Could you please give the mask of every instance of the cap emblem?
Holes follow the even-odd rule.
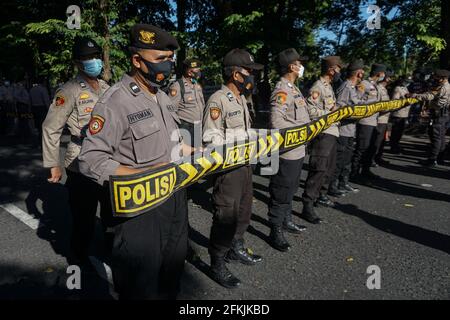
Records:
[[[149,44],[154,44],[155,42],[155,33],[143,30],[142,29],[139,33],[139,40],[144,43]]]

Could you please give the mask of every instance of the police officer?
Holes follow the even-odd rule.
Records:
[[[380,113],[377,119],[377,126],[375,130],[372,138],[372,142],[370,148],[372,149],[371,156],[371,166],[376,167],[379,165],[386,165],[390,162],[382,159],[384,148],[385,140],[385,136],[387,129],[389,120],[390,112],[384,112]],[[391,81],[392,75],[393,77],[393,72],[387,69],[384,79],[377,83],[377,88],[380,93],[381,101],[389,101],[390,99],[389,93],[387,87]]]
[[[30,97],[27,88],[25,87],[26,83],[24,80],[14,84],[13,91],[17,114],[18,119],[17,120],[17,135],[23,138],[27,138],[31,135],[30,118]]]
[[[179,127],[189,133],[189,136],[183,136],[185,143],[195,147],[200,147],[202,144],[201,131],[201,124],[203,117],[203,112],[205,107],[205,103],[201,86],[199,82],[201,75],[201,62],[195,58],[183,60],[183,76],[170,86],[169,95],[174,105],[177,109],[177,113],[181,123]]]
[[[252,211],[252,169],[250,165],[246,165],[224,173],[218,174],[214,179],[213,197],[214,216],[210,234],[209,251],[211,258],[211,276],[220,284],[228,288],[234,288],[240,285],[240,280],[233,275],[225,265],[225,261],[238,261],[244,264],[252,265],[262,260],[260,256],[253,254],[251,250],[244,247],[244,234],[249,224]],[[261,70],[263,66],[254,62],[253,56],[243,49],[233,49],[225,55],[223,62],[223,76],[225,84],[208,99],[203,122],[203,140],[206,145],[221,145],[225,143],[248,138],[250,125],[250,117],[245,98],[245,94],[254,87],[254,76],[250,73],[254,70]]]
[[[403,134],[408,118],[410,109],[410,105],[399,110],[392,112],[390,121],[392,122],[392,129],[390,139],[390,149],[391,153],[397,154],[401,154],[401,148],[399,143]],[[403,76],[394,88],[392,98],[393,100],[406,98],[409,94],[408,86],[412,83],[412,76]]]
[[[154,26],[145,24],[137,24],[132,27],[130,52],[131,72],[127,74],[106,93],[96,105],[90,121],[87,137],[84,141],[79,159],[81,172],[106,188],[110,175],[128,175],[144,171],[179,159],[183,155],[191,154],[194,149],[182,143],[182,138],[178,129],[179,119],[172,101],[160,88],[165,86],[171,74],[174,51],[179,47],[176,39],[166,31]],[[167,201],[143,214],[133,218],[111,218],[110,227],[114,233],[114,239],[111,260],[111,266],[115,288],[121,299],[160,299],[175,298],[179,288],[179,281],[182,274],[187,248],[187,203],[185,190],[180,190],[169,197]]]
[[[269,187],[270,198],[269,207],[269,220],[271,224],[270,243],[275,249],[284,252],[290,250],[290,245],[284,237],[283,230],[296,234],[306,229],[305,227],[293,223],[291,214],[293,197],[297,190],[305,154],[305,146],[301,146],[297,148],[281,155],[279,161],[279,168],[277,173],[271,177]],[[271,127],[275,129],[281,129],[304,124],[310,121],[305,99],[299,89],[295,84],[295,81],[303,77],[304,69],[302,62],[306,59],[300,56],[295,49],[291,48],[279,53],[278,58],[279,73],[281,77],[272,94],[271,103]]]
[[[359,192],[359,189],[354,187],[349,184],[349,179],[351,168],[351,162],[354,149],[356,130],[356,122],[353,120],[343,120],[339,128],[339,135],[337,145],[336,168],[330,188],[329,193],[334,196],[338,196],[342,194],[342,192]],[[361,104],[361,93],[358,91],[357,86],[364,78],[364,62],[358,59],[351,62],[347,67],[347,80],[336,90],[337,102],[337,106],[339,107],[356,105]]]
[[[309,222],[315,224],[323,222],[315,213],[314,208],[315,203],[325,206],[333,206],[333,202],[326,196],[327,190],[336,166],[336,145],[339,132],[337,124],[332,124],[331,126],[316,137],[311,144],[311,151],[308,174],[303,195],[303,209],[302,216]],[[311,119],[316,119],[337,109],[335,97],[332,86],[333,80],[340,78],[340,71],[342,67],[342,62],[339,56],[329,56],[322,59],[321,64],[321,78],[314,83],[309,92],[309,96],[307,100],[308,111]]]
[[[88,257],[88,250],[90,242],[93,237],[95,228],[95,219],[98,201],[102,199],[102,189],[79,172],[79,163],[77,158],[80,152],[84,131],[88,123],[95,104],[99,98],[109,87],[107,83],[97,78],[100,74],[102,69],[101,48],[90,38],[76,38],[72,52],[73,60],[78,70],[78,75],[73,79],[67,82],[56,91],[55,96],[42,126],[43,132],[42,142],[43,160],[44,167],[50,169],[51,177],[47,180],[52,183],[57,183],[61,180],[62,172],[60,161],[60,145],[62,132],[66,124],[70,132],[71,138],[66,151],[64,163],[67,176],[66,184],[69,194],[69,203],[72,215],[72,227],[70,263],[84,265],[89,264]]]
[[[352,165],[351,178],[356,179],[361,177],[364,178],[375,178],[376,176],[370,170],[371,162],[371,155],[372,151],[370,147],[377,124],[378,113],[372,114],[372,116],[359,120],[356,127],[356,147],[352,161]],[[362,94],[362,104],[369,104],[377,102],[381,100],[381,94],[377,86],[377,82],[384,79],[386,71],[386,65],[376,63],[372,65],[369,77],[368,79],[364,80],[359,84],[358,89]]]
[[[450,71],[441,69],[435,71],[434,76],[434,81],[438,91],[431,91],[420,94],[413,94],[410,96],[426,101],[430,101],[429,110],[431,113],[432,123],[431,148],[431,152],[430,156],[427,160],[422,162],[424,165],[432,167],[439,163],[444,164],[443,155],[444,157],[445,143],[445,135],[447,128],[447,123],[449,119],[450,95],[450,85],[447,78],[450,76]]]
[[[47,109],[50,105],[50,101],[49,94],[47,88],[43,85],[42,81],[36,81],[32,86],[29,93],[31,102],[31,107],[34,119],[35,127],[37,128],[39,136],[39,141],[42,141],[42,124],[45,118],[47,113]]]

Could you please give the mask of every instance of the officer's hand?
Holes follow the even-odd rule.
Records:
[[[57,183],[61,180],[62,174],[62,170],[60,166],[55,166],[57,167],[52,167],[50,170],[51,176],[48,180],[48,182],[53,183]]]

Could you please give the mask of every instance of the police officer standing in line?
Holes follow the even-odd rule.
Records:
[[[142,172],[178,160],[185,155],[190,155],[195,149],[183,143],[178,127],[179,120],[172,102],[162,89],[170,78],[173,64],[174,50],[179,48],[177,40],[166,31],[148,24],[136,24],[131,28],[130,60],[132,69],[99,100],[92,115],[87,136],[83,143],[80,159],[81,172],[107,188],[110,175],[127,175]],[[188,227],[186,190],[180,190],[169,197],[164,203],[134,218],[112,218],[111,225],[114,235],[111,263],[115,288],[121,299],[174,299],[177,294],[186,256]]]
[[[314,205],[319,204],[325,206],[333,206],[334,204],[326,195],[327,190],[333,174],[336,166],[336,147],[339,130],[337,124],[332,124],[330,127],[315,137],[311,144],[311,152],[309,162],[309,169],[304,191],[303,196],[303,208],[302,217],[311,223],[318,224],[323,221],[316,214],[314,210]],[[333,81],[340,78],[340,71],[342,67],[342,62],[339,56],[329,56],[322,59],[321,64],[321,77],[313,85],[310,90],[307,102],[308,111],[311,119],[316,119],[337,109],[335,97],[332,86]],[[321,192],[321,188],[326,190]]]
[[[291,233],[297,234],[306,229],[305,227],[295,224],[292,220],[292,203],[294,195],[297,191],[305,155],[305,146],[301,146],[291,151],[280,155],[278,172],[270,178],[269,191],[270,195],[269,210],[269,220],[271,224],[271,231],[269,239],[271,246],[278,250],[284,252],[290,250],[290,245],[284,237],[283,229]],[[289,48],[279,53],[278,58],[278,62],[279,72],[281,76],[280,80],[276,85],[271,97],[271,128],[280,129],[305,124],[310,121],[305,99],[299,89],[295,84],[295,81],[303,77],[304,69],[302,62],[306,59],[300,56],[295,49]]]
[[[171,85],[169,91],[169,95],[174,105],[177,109],[177,114],[181,122],[179,128],[187,131],[190,136],[184,136],[184,142],[194,147],[199,147],[202,145],[201,128],[203,117],[203,112],[205,107],[205,103],[201,86],[199,83],[201,76],[201,62],[197,59],[193,58],[183,61],[183,76]]]
[[[183,60],[182,66],[183,76],[171,85],[169,89],[169,94],[174,106],[177,110],[177,114],[181,122],[179,127],[185,143],[197,148],[202,146],[202,122],[205,103],[201,86],[199,82],[201,75],[201,62],[195,58]],[[192,241],[188,242],[188,260],[191,261],[199,257],[198,251]],[[187,189],[188,199],[191,198],[191,190],[197,186],[195,184]],[[189,225],[189,238],[192,238],[192,229]]]
[[[397,154],[401,154],[401,148],[399,143],[403,134],[408,118],[410,109],[410,105],[399,110],[392,112],[391,116],[392,128],[390,139],[390,149],[391,153]],[[401,78],[397,84],[394,88],[392,98],[393,100],[406,98],[409,93],[408,87],[412,82],[412,76],[407,76],[402,78]]]
[[[356,122],[353,120],[343,120],[339,128],[339,135],[337,145],[336,168],[330,188],[329,193],[333,196],[339,196],[343,192],[359,192],[359,189],[354,187],[349,184],[349,179],[351,168],[351,161],[354,150],[354,146],[356,131]],[[347,80],[336,90],[337,102],[337,106],[339,107],[356,105],[361,104],[361,93],[358,91],[357,86],[364,78],[364,64],[362,60],[354,60],[347,66]]]
[[[62,170],[60,162],[60,143],[63,129],[67,125],[71,135],[71,139],[66,151],[64,164],[67,176],[66,184],[69,194],[69,200],[72,216],[71,254],[69,258],[73,264],[89,265],[88,256],[88,249],[94,234],[97,203],[102,200],[102,189],[79,172],[79,163],[77,158],[80,151],[85,128],[89,122],[92,110],[97,101],[109,87],[107,83],[97,78],[100,74],[102,69],[101,49],[92,39],[84,38],[77,38],[73,47],[72,56],[79,73],[75,78],[67,82],[56,91],[54,100],[50,106],[48,113],[42,125],[43,133],[42,141],[43,161],[44,168],[50,168],[51,177],[47,180],[52,183],[58,183],[62,176]]]
[[[385,136],[388,126],[390,112],[385,112],[383,113],[379,113],[377,120],[377,126],[375,130],[372,138],[371,149],[371,158],[370,162],[372,167],[376,167],[379,165],[386,165],[390,163],[382,158],[384,148],[385,140]],[[388,91],[387,86],[390,82],[393,74],[390,70],[387,70],[384,79],[377,83],[377,88],[381,96],[381,101],[387,101],[391,100]]]
[[[426,160],[421,163],[427,166],[432,167],[438,164],[445,164],[443,157],[445,148],[445,135],[447,128],[447,123],[449,120],[450,94],[450,85],[447,78],[450,76],[450,71],[441,69],[434,72],[434,80],[438,90],[434,92],[432,91],[420,94],[412,94],[411,96],[421,100],[430,101],[429,110],[431,113],[432,124],[431,145],[431,156]]]
[[[250,222],[252,211],[252,169],[249,164],[227,172],[221,173],[214,177],[214,186],[212,195],[214,210],[214,216],[210,234],[209,251],[211,258],[211,277],[223,286],[229,288],[234,288],[240,285],[240,280],[231,273],[226,266],[225,262],[238,261],[244,264],[252,265],[262,260],[260,256],[254,255],[250,249],[244,247],[244,234]],[[253,70],[261,70],[263,65],[255,63],[253,57],[247,51],[240,49],[233,49],[225,55],[223,62],[224,68],[223,73],[224,85],[208,99],[203,122],[203,140],[205,144],[219,146],[229,142],[244,140],[249,137],[250,121],[250,116],[247,106],[245,95],[248,91],[253,90],[254,82]]]
[[[376,113],[371,116],[359,120],[356,126],[356,147],[352,161],[351,179],[356,179],[360,177],[365,178],[373,178],[378,177],[370,171],[371,161],[371,151],[370,146],[372,141],[372,137],[377,126],[378,113]],[[358,90],[362,93],[362,104],[369,104],[377,102],[381,100],[381,94],[377,87],[377,82],[384,79],[386,70],[386,66],[382,64],[372,64],[370,75],[367,80],[363,80],[358,86]]]
[[[35,126],[38,131],[39,142],[43,141],[42,140],[42,124],[45,118],[47,113],[47,109],[50,105],[50,101],[49,94],[47,88],[43,85],[42,80],[40,80],[33,83],[32,87],[29,92],[30,96],[31,103],[31,107],[34,119]]]

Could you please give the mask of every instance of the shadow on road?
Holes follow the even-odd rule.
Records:
[[[450,236],[405,223],[393,219],[372,214],[360,209],[356,206],[351,204],[336,204],[336,209],[344,213],[360,218],[368,224],[382,231],[420,244],[450,254]]]

